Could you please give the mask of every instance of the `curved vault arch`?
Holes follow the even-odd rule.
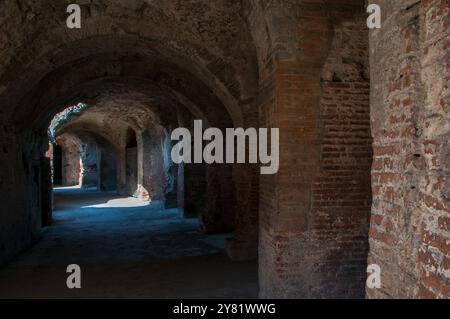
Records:
[[[224,118],[219,118],[220,112],[212,112],[207,116],[204,110],[196,105],[188,98],[171,88],[161,85],[156,84],[152,81],[136,77],[122,76],[111,76],[95,79],[72,86],[60,85],[61,91],[57,90],[45,98],[39,98],[40,104],[35,108],[40,112],[35,115],[35,122],[36,126],[42,128],[46,127],[52,114],[58,112],[67,107],[81,102],[90,105],[97,105],[101,100],[104,105],[107,101],[119,107],[122,102],[122,107],[134,107],[139,104],[141,111],[137,113],[150,119],[155,123],[165,126],[176,125],[177,112],[177,108],[185,108],[197,118],[204,120],[208,125],[211,121],[216,124]],[[142,124],[140,125],[136,122],[142,122],[142,117],[140,120],[130,124],[136,130],[143,130]],[[25,109],[23,113],[17,114],[16,121],[27,114]]]
[[[137,134],[146,130],[151,126],[159,126],[161,130],[164,125],[170,125],[169,121],[162,123],[159,116],[155,111],[152,104],[153,100],[145,93],[126,86],[121,85],[121,83],[109,83],[110,85],[105,84],[97,90],[91,90],[88,94],[84,95],[83,103],[87,106],[81,113],[77,114],[69,121],[62,124],[57,128],[61,130],[69,126],[76,124],[81,124],[86,126],[93,125],[99,127],[103,127],[105,131],[110,131],[114,136],[114,131],[125,131],[130,128]],[[121,146],[124,142],[120,139],[116,139]],[[172,116],[168,118],[172,120]]]
[[[184,96],[183,101],[190,100],[191,104],[197,107],[196,113],[210,114],[217,117],[211,121],[216,122],[218,126],[224,126],[226,121],[231,125],[240,126],[235,123],[242,123],[241,119],[232,121],[228,108],[224,107],[221,101],[207,85],[192,74],[174,65],[169,61],[160,59],[160,57],[127,52],[110,52],[82,58],[64,64],[52,70],[36,83],[31,79],[24,77],[23,83],[16,82],[16,89],[9,94],[0,96],[0,101],[11,107],[3,112],[10,112],[17,122],[21,122],[20,117],[27,116],[40,117],[39,113],[46,115],[56,112],[57,106],[49,104],[68,104],[69,100],[74,101],[84,85],[90,91],[101,85],[103,81],[122,79],[122,82],[142,87],[142,83],[148,83],[147,89],[151,95],[155,90],[159,94],[163,93],[172,95],[177,92],[168,105],[180,100],[179,96]],[[18,88],[24,86],[31,87],[26,94]],[[192,111],[192,105],[187,108]]]
[[[0,64],[0,69],[11,69],[14,62],[20,61],[25,64],[46,52],[58,50],[60,45],[86,38],[113,35],[133,35],[142,39],[149,39],[160,42],[172,50],[191,56],[213,70],[226,86],[231,86],[229,74],[236,74],[235,93],[248,85],[241,84],[249,80],[241,74],[248,74],[256,66],[254,62],[255,50],[242,11],[242,3],[217,0],[200,3],[196,1],[170,2],[150,2],[142,0],[133,1],[133,5],[113,0],[102,0],[92,4],[82,5],[83,21],[82,30],[68,30],[65,24],[66,3],[56,3],[50,0],[36,2],[24,3],[19,7],[14,3],[3,3],[3,9],[13,13],[10,19],[2,19],[18,32],[8,34],[8,38],[12,39],[16,46],[6,46],[4,51],[10,54]],[[232,70],[219,70],[218,64],[224,65]],[[22,23],[24,19],[29,21],[26,25]],[[39,11],[39,17],[32,14]]]

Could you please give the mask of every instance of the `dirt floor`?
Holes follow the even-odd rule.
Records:
[[[205,235],[198,231],[197,219],[182,219],[176,209],[164,210],[156,203],[145,203],[133,198],[125,198],[92,190],[82,190],[75,188],[62,188],[55,191],[55,208],[53,224],[45,229],[41,240],[31,248],[20,255],[8,265],[0,270],[0,298],[256,298],[258,289],[257,284],[257,269],[256,262],[231,262],[225,254],[223,247],[226,235]],[[81,268],[82,289],[68,289],[66,285],[67,274],[66,269],[69,264],[78,264]]]

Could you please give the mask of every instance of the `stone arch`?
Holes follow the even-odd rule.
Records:
[[[68,135],[75,139],[79,142],[78,147],[78,157],[79,164],[75,169],[79,179],[77,185],[87,188],[95,186],[98,190],[105,191],[112,191],[119,190],[120,186],[120,182],[119,175],[121,172],[119,153],[121,149],[114,139],[111,138],[110,132],[105,131],[103,127],[89,123],[77,122],[79,123],[70,123],[61,127],[58,131],[57,141],[63,137]],[[96,167],[88,167],[94,165]]]
[[[368,58],[350,62],[336,59],[343,46],[340,36],[347,26],[349,30],[356,25],[357,38],[354,44],[363,46],[364,55],[368,57],[367,29],[364,31],[365,1],[347,1],[343,0],[329,6],[321,3],[302,1],[290,1],[263,3],[256,1],[246,1],[246,15],[253,39],[257,46],[260,85],[258,98],[260,126],[280,127],[280,169],[276,177],[264,176],[260,178],[260,213],[259,266],[261,297],[315,297],[332,296],[363,297],[366,259],[367,255],[367,231],[371,193],[369,176],[371,160],[371,153],[367,71],[365,79],[349,79],[347,74],[347,83],[334,83],[336,72],[330,66],[348,67],[347,72],[353,67],[360,68],[368,67]],[[352,164],[359,161],[361,175],[343,177]],[[354,193],[354,199],[346,201],[337,194],[341,189]],[[361,135],[362,146],[350,146],[352,138]],[[349,246],[345,245],[346,232],[356,237],[348,240]],[[355,111],[342,112],[345,103]],[[364,97],[360,100],[349,98],[358,94]],[[337,251],[342,246],[349,250],[344,253]],[[343,213],[333,214],[341,209]]]
[[[81,176],[81,165],[80,161],[81,157],[81,141],[75,136],[71,134],[60,134],[56,140],[55,145],[60,146],[62,151],[61,166],[61,178],[62,176],[61,186],[74,186],[79,185]],[[58,172],[54,172],[54,175],[58,175]]]
[[[235,77],[242,82],[251,82],[252,76],[242,76],[247,73],[253,74],[247,70],[252,67],[251,58],[251,50],[246,50],[244,54],[238,55],[242,60],[231,64],[224,62],[225,58],[215,57],[204,49],[196,48],[198,46],[185,47],[176,43],[176,41],[163,41],[153,34],[151,35],[145,34],[145,30],[157,30],[141,24],[142,29],[135,32],[123,32],[118,35],[117,30],[109,24],[104,30],[98,28],[95,24],[106,24],[101,18],[90,17],[87,21],[82,33],[75,31],[69,36],[65,27],[60,27],[53,29],[46,28],[46,32],[41,34],[28,44],[28,51],[34,54],[21,56],[18,52],[16,60],[5,60],[3,64],[4,75],[3,80],[13,84],[17,89],[13,87],[7,87],[11,94],[20,90],[20,79],[25,80],[28,84],[37,82],[47,73],[72,60],[82,59],[101,52],[137,51],[159,56],[165,56],[169,60],[189,71],[206,84],[213,93],[220,98],[223,104],[227,109],[237,126],[242,125],[243,121],[239,105],[241,100],[245,100],[255,90],[254,85],[238,83],[223,83],[220,78],[231,82],[236,81],[233,77],[213,74],[217,71],[242,67],[240,71],[242,74]],[[22,75],[18,81],[10,81],[18,71]],[[11,101],[15,97],[10,95],[7,100]],[[197,51],[209,57],[201,57]],[[229,88],[234,90],[232,95]],[[16,63],[20,59],[22,63]],[[242,97],[238,94],[242,91]],[[247,87],[251,89],[242,90]]]
[[[21,119],[33,117],[33,126],[43,131],[49,115],[66,106],[84,99],[83,94],[88,94],[89,89],[81,90],[79,86],[89,86],[95,82],[104,83],[113,78],[129,79],[134,76],[137,81],[152,81],[175,97],[165,105],[160,101],[161,106],[174,106],[190,110],[195,116],[207,120],[209,124],[221,128],[239,126],[256,125],[258,114],[254,100],[257,89],[255,49],[242,15],[240,2],[228,3],[219,0],[206,3],[166,3],[150,4],[141,0],[136,7],[108,0],[99,5],[83,5],[83,30],[66,30],[61,12],[65,13],[64,5],[46,0],[38,4],[30,2],[17,9],[14,4],[1,4],[16,14],[5,23],[22,31],[15,34],[1,34],[18,43],[17,47],[7,46],[0,53],[6,56],[0,63],[0,84],[0,104],[9,106],[2,109],[2,119],[17,126],[19,130],[27,130]],[[33,32],[27,25],[20,29],[23,6],[27,8],[29,18],[46,7],[39,20],[33,20],[33,25],[41,31],[33,37],[22,37]],[[230,188],[241,188],[240,192],[246,192],[248,188],[243,181],[234,181],[229,173]],[[145,68],[145,64],[158,69],[158,73],[147,72],[149,67]],[[71,88],[75,92],[64,92],[63,87]],[[236,215],[246,215],[248,211],[239,211]],[[174,77],[166,76],[170,73],[179,75]],[[89,66],[98,73],[89,71]],[[40,23],[47,19],[45,26]]]

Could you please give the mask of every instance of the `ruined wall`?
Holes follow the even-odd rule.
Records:
[[[235,191],[235,199],[234,228],[234,234],[233,238],[226,241],[226,250],[228,255],[234,260],[245,260],[258,258],[258,227],[259,221],[258,217],[259,209],[259,184],[260,172],[259,165],[249,164],[235,164],[233,167],[233,179]]]
[[[322,95],[320,105],[320,117],[322,128],[320,175],[313,181],[310,226],[311,252],[308,257],[316,266],[312,279],[312,293],[329,297],[361,298],[364,294],[365,288],[368,247],[368,235],[371,201],[371,182],[370,169],[372,162],[372,142],[370,128],[369,91],[370,93],[369,76],[368,33],[365,18],[361,18],[343,22],[335,26],[330,52],[322,71]]]
[[[42,189],[41,198],[41,226],[43,227],[48,225],[51,223],[53,214],[53,186],[51,176],[51,160],[47,157],[43,157],[41,163],[41,185]]]
[[[131,147],[126,149],[126,193],[130,196],[134,196],[136,195],[137,187],[137,147]]]
[[[189,218],[197,217],[202,214],[205,208],[206,178],[206,168],[204,164],[186,164],[184,165],[179,165],[178,174],[178,181],[177,202],[183,216]]]
[[[169,135],[165,131],[164,135],[163,156],[164,184],[164,188],[165,208],[169,209],[178,207],[178,194],[177,196],[178,188],[178,165],[174,163],[171,158],[172,141]]]
[[[209,165],[206,165],[206,190],[204,202],[205,204],[203,211],[200,213],[199,218],[202,229],[207,233],[213,233],[228,232],[234,229],[235,214],[234,213],[236,209],[235,192],[232,177],[232,166],[229,164],[213,164]]]
[[[81,187],[86,188],[97,187],[98,178],[97,155],[97,145],[92,142],[86,142],[82,144],[81,159],[82,164],[81,171]]]
[[[213,233],[228,232],[234,230],[234,224],[236,211],[234,186],[232,176],[232,165],[228,164],[185,163],[178,166],[177,197],[177,202],[182,212],[183,216],[190,218],[195,217],[199,218],[201,229],[207,233]],[[194,138],[193,120],[184,123],[191,123],[185,127],[190,128],[192,145],[191,146],[192,155],[194,148]]]
[[[206,231],[222,231],[237,227],[235,238],[228,246],[229,254],[243,259],[252,248],[259,232],[259,274],[262,297],[362,297],[368,240],[370,234],[369,263],[380,264],[382,271],[382,289],[366,291],[370,298],[399,297],[447,297],[449,293],[449,100],[449,0],[378,0],[383,12],[382,29],[370,31],[371,94],[370,111],[373,141],[372,196],[369,187],[369,165],[372,156],[368,123],[367,37],[363,26],[366,0],[206,1],[199,7],[197,1],[126,2],[103,1],[104,5],[86,4],[83,11],[86,19],[82,31],[68,34],[64,24],[64,2],[23,0],[24,7],[13,1],[0,3],[6,14],[1,16],[0,45],[0,161],[5,164],[0,173],[0,192],[3,200],[0,216],[0,263],[30,243],[39,233],[46,191],[42,177],[46,170],[42,162],[43,137],[33,132],[39,127],[25,127],[33,120],[43,125],[67,95],[95,98],[105,86],[103,78],[120,77],[124,96],[123,105],[140,98],[143,105],[156,105],[161,113],[175,115],[174,101],[183,100],[183,105],[195,115],[203,113],[217,127],[236,125],[280,128],[280,170],[277,175],[259,176],[255,167],[209,167],[187,165],[178,169],[178,198],[184,209],[194,202]],[[141,199],[163,199],[165,179],[161,153],[162,139],[151,134],[141,139],[138,154],[138,182]],[[130,93],[131,77],[152,81],[150,98]],[[253,99],[255,71],[253,48],[257,51],[259,71],[259,94]],[[91,180],[112,175],[104,170],[100,175],[83,172],[83,187]],[[121,107],[113,104],[113,116],[105,117],[110,135],[118,131],[108,127]],[[118,87],[108,87],[104,102],[117,101],[117,96],[109,94]],[[249,40],[241,10],[245,16],[254,41]],[[133,119],[132,123],[144,131],[148,129]],[[370,233],[367,229],[372,198]],[[130,107],[127,111],[142,116]],[[259,217],[255,204],[259,200]]]
[[[251,0],[249,19],[258,52],[260,72],[260,94],[258,100],[260,111],[260,127],[280,127],[280,169],[277,175],[260,177],[260,199],[259,272],[261,297],[293,298],[336,297],[364,297],[364,285],[362,281],[366,266],[368,217],[370,202],[369,166],[371,161],[369,123],[368,85],[364,70],[367,66],[367,30],[363,31],[365,10],[363,1],[338,1],[325,5],[316,1],[275,2],[264,4]],[[352,33],[358,34],[356,39],[350,39]]]
[[[139,134],[137,138],[138,162],[138,191],[137,189],[138,197],[142,200],[148,200],[162,202],[164,199],[164,181],[163,158],[162,149],[163,149],[161,133],[159,129],[154,130],[148,130]]]
[[[102,1],[98,3],[82,2],[83,30],[67,30],[65,23],[66,15],[66,2],[47,0],[38,1],[0,1],[1,11],[5,13],[0,18],[2,29],[0,33],[0,114],[13,124],[13,130],[41,132],[46,131],[50,118],[64,106],[86,100],[97,106],[103,90],[107,90],[105,102],[115,101],[114,109],[124,104],[134,116],[127,116],[134,129],[143,131],[147,129],[137,118],[143,117],[129,106],[139,99],[142,105],[167,119],[174,114],[174,105],[181,104],[195,114],[205,113],[215,127],[229,127],[243,124],[242,108],[247,114],[256,85],[256,75],[255,50],[242,16],[240,1],[169,1],[151,2],[142,0],[134,1]],[[226,207],[233,185],[230,168],[225,174],[217,173],[210,190],[223,193],[207,195],[211,198],[210,211],[214,217],[205,219],[209,221],[223,220],[220,214],[225,213],[232,221],[237,211]],[[143,176],[140,190],[143,197],[157,199],[164,198],[163,189],[152,188],[150,184],[164,186],[164,176],[156,169],[146,171],[153,175]],[[118,82],[124,99],[120,101],[112,94],[114,90],[105,85],[110,81]],[[112,127],[123,116],[111,116],[101,123]],[[159,164],[158,151],[161,141],[154,142],[154,163]],[[21,209],[21,197],[10,196],[17,201],[11,204],[12,210]],[[130,95],[129,89],[143,86],[145,94]],[[117,130],[106,130],[108,137],[115,140]],[[23,221],[23,227],[31,227],[28,215]],[[83,174],[83,186],[89,185],[87,174]],[[12,163],[6,170],[23,169]],[[151,163],[153,154],[146,154],[150,159],[140,162]],[[220,177],[225,175],[228,180],[221,185]],[[17,187],[20,194],[29,190]],[[119,156],[119,162],[124,163],[122,152]],[[118,175],[121,182],[123,176],[121,168]],[[84,126],[96,124],[91,121]]]
[[[46,149],[49,142],[44,137],[35,135],[29,132],[25,132],[21,135],[16,134],[14,126],[0,119],[0,161],[5,164],[0,171],[0,193],[2,197],[2,204],[0,210],[0,264],[7,262],[16,254],[33,243],[39,237],[41,224],[43,220],[42,214],[47,210],[49,204],[46,200],[48,193],[48,183],[42,178],[42,174],[48,174],[48,166],[41,165],[44,154],[33,151],[37,148]]]
[[[234,229],[236,206],[235,192],[232,173],[232,164],[214,164],[208,165],[204,163],[187,163],[178,168],[178,196],[177,201],[185,217],[191,217],[198,216],[203,231],[207,233],[228,232]],[[185,112],[178,110],[178,119],[180,127],[184,127],[189,129],[191,134],[191,150],[193,155],[194,145],[194,122],[197,118]],[[203,126],[204,131],[209,125],[208,121],[204,121]],[[208,144],[203,141],[203,145]],[[226,126],[221,129],[225,130]]]
[[[117,155],[114,149],[107,147],[103,146],[98,148],[97,155],[97,167],[99,168],[98,179],[98,186],[99,190],[104,191],[112,191],[117,190]]]
[[[374,161],[372,169],[373,199],[369,262],[378,264],[382,271],[382,289],[367,289],[369,298],[448,298],[450,294],[450,229],[449,176],[450,134],[449,118],[450,114],[449,84],[450,78],[450,13],[449,2],[445,0],[414,1],[410,0],[388,1],[376,1],[381,5],[383,13],[382,29],[370,32],[371,72],[371,116],[374,141]]]
[[[64,134],[57,139],[57,143],[61,146],[62,150],[62,186],[72,186],[79,185],[80,181],[81,165],[81,142],[75,137],[70,135]]]

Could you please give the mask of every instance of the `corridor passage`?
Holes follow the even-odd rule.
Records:
[[[38,243],[21,254],[5,267],[0,269],[0,298],[208,298],[256,298],[258,293],[256,262],[231,262],[224,252],[224,240],[230,235],[206,235],[198,230],[198,219],[182,219],[177,209],[163,209],[160,204],[144,202],[134,198],[121,197],[114,194],[76,188],[60,188],[55,190],[55,209],[52,224],[43,231],[42,238]],[[70,264],[78,264],[81,268],[82,289],[68,289],[66,285],[67,276],[66,267]]]

